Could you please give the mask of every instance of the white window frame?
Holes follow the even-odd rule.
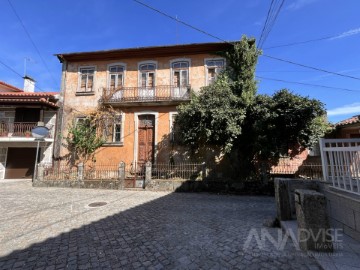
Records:
[[[154,74],[154,89],[156,86],[156,79],[158,66],[158,62],[153,60],[147,60],[149,61],[144,61],[138,62],[138,87],[142,88],[142,73],[140,69],[141,66],[147,64],[151,64],[155,65]]]
[[[226,64],[226,59],[224,58],[219,57],[217,58],[206,58],[204,59],[205,75],[205,85],[208,86],[209,86],[209,81],[208,68],[209,68],[207,64],[208,61],[223,61],[224,63],[223,69],[224,68],[225,70]]]
[[[190,75],[191,63],[191,59],[187,58],[178,58],[170,61],[170,77],[171,85],[174,85],[174,71],[173,64],[175,64],[177,62],[187,62],[188,64],[188,77],[187,82],[188,80],[188,85],[191,85],[190,80],[191,76]]]
[[[112,136],[112,140],[110,143],[109,141],[105,142],[105,145],[123,145],[124,143],[124,135],[125,117],[125,113],[121,112],[123,113],[119,113],[118,116],[121,117],[121,122],[120,120],[121,128],[120,141],[116,142],[115,139],[115,126],[120,123],[118,123],[114,122],[113,125],[112,130],[113,128]]]
[[[95,66],[79,66],[78,69],[78,85],[77,92],[80,93],[94,93],[96,79],[97,67]],[[94,69],[93,79],[93,83],[91,91],[82,91],[81,88],[81,80],[82,74],[81,70],[83,69]]]
[[[111,63],[107,65],[107,89],[110,89],[111,78],[110,77],[110,68],[116,66],[121,66],[123,69],[123,73],[122,84],[124,87],[125,83],[125,79],[127,67],[126,63],[120,62],[114,62],[116,63]]]

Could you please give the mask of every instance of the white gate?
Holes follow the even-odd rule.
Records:
[[[324,180],[330,183],[335,188],[353,193],[360,194],[360,139],[320,139],[320,147]]]

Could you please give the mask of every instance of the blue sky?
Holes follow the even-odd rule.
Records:
[[[41,54],[50,72],[47,70],[10,6],[7,0],[0,0],[0,9],[2,13],[0,20],[0,60],[22,75],[24,71],[24,59],[28,57],[27,66],[27,73],[37,80],[38,91],[58,91],[60,87],[61,65],[53,54],[58,53],[173,44],[205,42],[216,42],[217,40],[179,24],[130,0],[80,0],[76,1],[60,0],[45,1],[41,0],[10,0]],[[360,78],[360,22],[359,18],[360,0],[286,0],[276,22],[263,47],[265,54],[303,64]],[[259,38],[271,0],[226,0],[218,1],[200,0],[194,1],[142,0],[146,3],[225,40],[239,40],[242,34]],[[326,104],[330,121],[335,122],[360,113],[360,80],[352,79],[328,74],[269,59],[263,56],[258,59],[257,75],[268,78],[358,90],[347,91],[321,88],[267,80],[260,80],[258,92],[271,94],[280,89],[287,88],[296,93],[318,99]],[[22,78],[0,64],[0,80],[22,88]],[[339,36],[331,39],[294,46],[266,49],[269,47],[320,38],[329,36]]]

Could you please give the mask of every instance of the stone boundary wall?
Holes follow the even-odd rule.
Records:
[[[356,194],[349,193],[335,189],[325,183],[320,183],[319,187],[321,192],[326,196],[327,202],[327,211],[329,215],[331,225],[335,228],[339,228],[343,229],[344,233],[357,240],[360,241],[360,196]]]
[[[280,221],[283,221],[296,219],[295,210],[295,189],[308,189],[317,191],[322,193],[325,195],[327,203],[327,212],[332,228],[342,228],[344,233],[357,240],[360,241],[360,195],[350,193],[335,189],[325,182],[324,181],[314,180],[286,179],[275,178],[275,196],[277,212],[277,216]]]
[[[120,181],[118,180],[85,180],[81,181],[57,180],[48,180],[44,181],[34,181],[33,184],[34,187],[50,187],[71,188],[89,188],[108,189],[122,189],[118,186],[120,185]]]

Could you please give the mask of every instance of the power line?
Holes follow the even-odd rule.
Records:
[[[30,34],[26,28],[20,17],[16,11],[10,0],[8,0],[8,2],[15,15],[19,21],[23,28],[25,32],[32,44],[40,58],[43,64],[47,70],[54,83],[57,84],[56,80],[55,79],[50,71],[50,70],[43,58],[38,48],[32,38]]]
[[[273,46],[265,48],[263,49],[271,49],[285,47],[294,46],[303,44],[307,44],[308,43],[320,41],[333,39],[341,37],[344,33],[340,33],[340,34],[330,36],[326,36],[314,39],[307,40],[303,41],[294,42],[286,44],[278,45]]]
[[[5,67],[9,69],[11,71],[17,75],[21,78],[23,78],[23,76],[11,67],[3,62],[3,61],[0,60],[0,64],[1,64]],[[36,88],[42,92],[44,92],[42,89],[35,85]]]
[[[235,45],[223,39],[200,29],[180,20],[164,12],[150,6],[138,0],[133,0],[133,1],[150,9],[162,15],[180,23],[181,23],[186,26],[202,33],[218,40],[228,44]],[[350,78],[358,80],[360,80],[360,78],[342,74],[335,72],[329,71],[319,68],[309,66],[297,63],[287,60],[267,55],[263,54],[261,55],[270,58],[274,60],[280,61],[310,69],[330,74],[337,75],[343,77]]]
[[[315,70],[330,74],[339,76],[353,79],[360,80],[360,78],[335,72],[326,70],[319,68],[308,66],[306,65],[293,62],[292,61],[279,58],[264,54],[262,56],[279,61],[280,61],[291,64],[299,66],[306,68]]]
[[[259,48],[263,48],[262,47],[265,43],[266,40],[272,29],[275,24],[277,18],[283,5],[285,0],[276,1],[272,0],[268,11],[266,20],[263,28],[261,34],[259,41]]]
[[[344,88],[335,87],[322,85],[314,84],[304,83],[292,81],[290,81],[279,79],[265,77],[259,76],[255,76],[260,79],[267,80],[283,82],[287,83],[303,85],[317,87],[331,89],[347,91],[354,92],[360,92],[360,90]]]
[[[319,41],[326,40],[337,37],[338,35],[336,36],[330,36],[314,39],[303,41],[290,43],[288,44],[278,45],[265,48],[264,48],[265,50],[277,48],[293,46],[303,44]]]
[[[261,34],[259,38],[259,46],[260,48],[261,41],[262,41],[266,26],[267,26],[270,15],[271,9],[273,5],[274,1],[275,0],[272,0],[269,7],[266,19],[264,25],[262,29]]]
[[[142,2],[138,0],[132,0],[135,2],[152,10],[158,13],[175,21],[195,30],[211,37],[220,41],[225,42],[223,43],[233,44],[221,38],[211,34],[207,32],[189,24],[175,17],[168,14],[153,7]]]

